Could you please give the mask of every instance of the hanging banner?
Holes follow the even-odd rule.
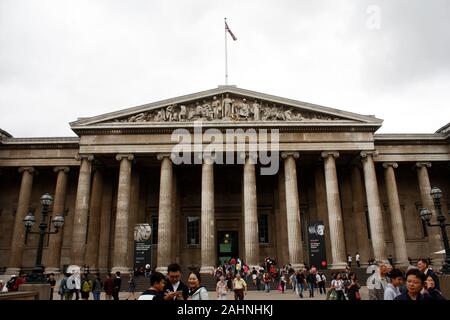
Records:
[[[151,260],[152,238],[152,232],[150,224],[136,224],[134,230],[134,269],[137,270],[144,268],[146,264],[151,264]]]
[[[325,238],[325,229],[324,225],[322,221],[314,221],[309,223],[308,228],[308,238],[309,256],[309,260],[310,266],[314,266],[318,269],[327,269],[326,253]]]

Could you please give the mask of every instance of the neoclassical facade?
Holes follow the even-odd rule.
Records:
[[[229,86],[220,86],[214,89],[88,118],[81,118],[69,124],[78,137],[54,138],[15,138],[0,129],[0,266],[7,275],[34,266],[38,237],[30,234],[26,243],[23,219],[29,211],[40,221],[40,196],[47,192],[55,198],[49,215],[64,214],[65,224],[60,233],[45,238],[43,261],[47,271],[59,272],[69,265],[88,265],[90,270],[111,271],[127,271],[133,269],[134,225],[147,222],[152,228],[152,266],[162,271],[173,261],[209,273],[220,259],[231,255],[240,257],[250,265],[261,264],[266,256],[275,257],[280,264],[291,263],[297,268],[309,263],[307,226],[310,221],[322,221],[325,226],[325,244],[328,267],[337,269],[345,267],[347,254],[359,252],[364,264],[370,258],[386,260],[391,254],[397,265],[406,265],[409,258],[431,257],[438,265],[443,256],[432,254],[443,248],[438,228],[426,228],[418,215],[421,207],[434,208],[429,189],[435,185],[443,191],[442,206],[446,214],[450,201],[450,126],[446,125],[433,134],[375,134],[382,124],[380,119]],[[181,128],[183,138],[192,134],[193,140],[183,140],[183,147],[192,147],[191,163],[178,163],[171,154],[180,143],[172,134]],[[268,133],[272,148],[270,165],[251,153],[251,147],[265,142],[261,133]],[[217,142],[214,157],[203,154],[214,139],[232,132],[233,140]],[[231,144],[231,161],[217,161],[219,154],[225,154]],[[262,174],[262,169],[275,163],[278,169],[270,174]],[[257,132],[256,138],[248,133]],[[193,136],[200,134],[200,141]]]

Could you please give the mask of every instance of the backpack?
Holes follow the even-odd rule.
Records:
[[[92,287],[92,282],[90,280],[87,280],[83,281],[82,287],[82,291],[85,292],[90,292],[90,291]]]

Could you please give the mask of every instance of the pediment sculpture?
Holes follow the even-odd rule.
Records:
[[[172,104],[161,108],[143,112],[122,118],[112,120],[115,122],[187,122],[199,120],[208,121],[304,121],[343,120],[339,118],[324,114],[306,111],[294,107],[252,99],[249,102],[246,98],[238,97],[231,97],[227,94],[221,99],[216,96],[184,104]]]

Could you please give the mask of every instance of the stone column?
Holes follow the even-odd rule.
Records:
[[[202,166],[202,184],[201,207],[201,267],[200,272],[213,274],[216,258],[216,249],[215,228],[214,195],[214,169],[213,160],[209,157],[205,157]]]
[[[11,249],[9,259],[8,267],[5,273],[8,274],[18,274],[22,265],[22,256],[24,247],[25,233],[25,227],[22,221],[28,212],[32,189],[33,179],[33,175],[36,170],[32,167],[21,167],[17,170],[22,174],[22,178],[18,202],[14,223],[12,236]]]
[[[429,209],[432,213],[432,222],[436,222],[437,215],[435,209],[433,200],[430,194],[431,190],[431,186],[427,168],[431,167],[431,162],[417,162],[416,164],[418,181],[419,185],[422,207]],[[429,255],[434,252],[439,251],[443,249],[443,243],[441,239],[440,228],[434,227],[428,227],[429,251],[430,249]],[[433,264],[436,266],[441,266],[444,262],[441,256],[434,255]]]
[[[386,245],[383,227],[383,218],[380,203],[379,193],[373,157],[377,155],[376,151],[362,151],[361,153],[364,175],[368,209],[372,243],[375,259],[381,261],[388,262],[386,252]]]
[[[135,226],[138,221],[139,196],[140,190],[140,177],[137,169],[133,171],[131,177],[130,205],[129,213],[128,234],[127,265],[134,266],[134,230]],[[143,223],[145,221],[139,221],[139,223]]]
[[[396,266],[402,267],[406,267],[409,265],[408,258],[404,228],[403,218],[402,217],[394,169],[398,167],[398,164],[394,162],[387,162],[383,164],[386,187],[386,190],[388,198],[393,240],[393,243],[395,251]]]
[[[103,188],[103,175],[101,169],[96,168],[94,172],[93,177],[89,216],[88,229],[86,249],[85,258],[85,264],[89,266],[91,272],[93,273],[98,272],[98,253],[100,233],[100,220]]]
[[[243,172],[243,191],[244,213],[243,222],[244,220],[245,257],[244,261],[251,267],[259,265],[259,250],[258,227],[257,202],[257,194],[256,185],[255,166],[256,160],[251,156],[247,155],[245,161]]]
[[[364,205],[364,191],[361,177],[361,173],[360,169],[358,165],[352,165],[351,171],[352,191],[352,201],[353,211],[354,225],[357,226],[355,231],[356,235],[357,248],[361,258],[361,265],[364,266],[368,265],[368,259],[372,257],[368,233],[367,223],[365,210]]]
[[[89,208],[91,181],[92,162],[94,159],[94,155],[79,155],[77,159],[81,159],[78,183],[74,218],[72,240],[72,259],[71,264],[81,266],[84,264],[85,247],[86,247],[87,224]]]
[[[109,251],[111,223],[112,191],[112,182],[110,176],[104,176],[104,182],[102,195],[103,194],[101,207],[100,230],[99,238],[98,261],[98,267],[100,273],[107,273],[109,270],[108,266],[109,260]]]
[[[130,266],[127,265],[128,237],[128,229],[129,215],[130,201],[131,179],[131,163],[134,158],[133,154],[116,154],[116,160],[120,162],[119,180],[118,185],[116,218],[115,225],[114,252],[112,273],[119,271],[122,273],[130,272]]]
[[[329,228],[332,253],[332,262],[331,269],[342,269],[347,266],[346,257],[346,253],[343,222],[339,191],[338,181],[336,169],[335,159],[339,156],[339,152],[322,152],[321,156],[324,160],[325,183],[326,187]]]
[[[171,231],[173,222],[172,219],[172,202],[174,201],[173,196],[173,171],[172,162],[170,158],[170,154],[158,154],[157,158],[161,161],[160,188],[159,202],[158,225],[157,264],[156,271],[166,274],[167,272],[167,266],[173,261],[170,261],[172,254],[172,238]]]
[[[296,163],[295,159],[299,158],[299,152],[284,152],[280,155],[284,160],[285,191],[286,197],[286,205],[287,227],[288,240],[289,262],[295,270],[304,268],[303,257],[302,239],[301,230],[300,212],[298,191],[296,167]]]
[[[53,207],[53,216],[58,215],[65,215],[65,200],[66,196],[69,167],[55,167],[53,172],[57,173],[57,177],[54,200]],[[46,273],[53,273],[57,274],[60,273],[60,261],[64,227],[55,234],[50,236],[48,250],[47,254]]]

